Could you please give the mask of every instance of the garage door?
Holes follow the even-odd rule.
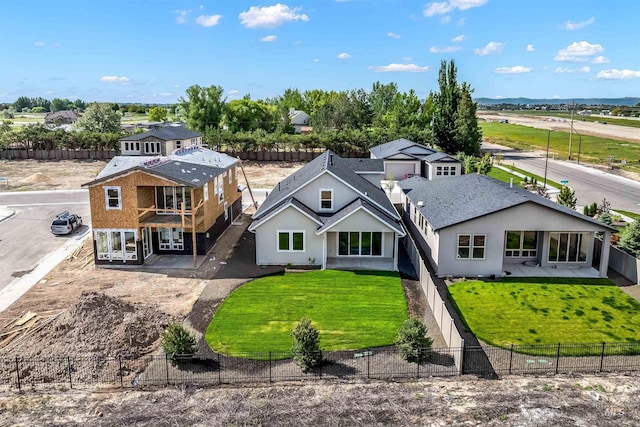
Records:
[[[399,181],[405,179],[405,177],[410,176],[415,174],[415,164],[407,162],[401,163],[385,163],[385,179],[389,179],[393,178],[394,180]]]

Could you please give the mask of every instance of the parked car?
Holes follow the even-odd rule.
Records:
[[[82,219],[79,215],[73,214],[68,211],[63,211],[56,215],[51,225],[51,232],[55,235],[63,235],[70,234],[74,232],[82,226]]]

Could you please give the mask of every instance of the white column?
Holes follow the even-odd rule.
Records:
[[[397,233],[394,232],[394,256],[393,267],[394,271],[398,271],[398,237]]]
[[[322,268],[323,270],[326,269],[327,255],[327,233],[324,233],[323,236],[323,249]]]
[[[610,251],[610,245],[611,231],[606,231],[604,233],[600,258],[599,275],[602,279],[607,277]]]

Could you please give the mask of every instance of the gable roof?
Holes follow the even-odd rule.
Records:
[[[95,180],[82,185],[82,187],[89,187],[135,171],[143,171],[180,184],[194,188],[200,187],[222,173],[237,162],[236,158],[201,147],[196,146],[174,151],[170,156],[115,156],[97,176]]]
[[[323,225],[326,218],[321,217],[315,212],[294,197],[291,197],[274,206],[262,215],[261,218],[252,222],[249,227],[249,231],[253,231],[283,210],[291,206],[295,208],[315,222],[319,225]]]
[[[139,141],[148,137],[153,137],[163,141],[176,140],[193,138],[202,136],[202,134],[192,131],[182,126],[162,126],[164,127],[155,128],[145,132],[128,136],[124,138],[120,139],[120,141]]]
[[[405,233],[401,225],[379,209],[361,198],[360,197],[331,216],[325,219],[323,226],[316,231],[316,234],[321,234],[327,231],[335,225],[359,210],[363,209],[367,211],[402,237]]]
[[[308,183],[325,173],[329,173],[346,185],[351,187],[364,198],[384,211],[393,218],[399,218],[395,211],[395,209],[382,188],[376,186],[366,179],[358,174],[349,166],[350,160],[346,161],[330,150],[326,150],[325,152],[277,184],[253,216],[254,219],[259,219],[270,209],[289,197]]]
[[[429,163],[438,161],[439,162],[450,162],[461,163],[461,161],[460,160],[445,153],[440,152],[436,152],[436,153],[430,155],[423,158],[424,161],[429,162]]]
[[[507,184],[484,175],[478,174],[467,174],[439,180],[430,180],[420,177],[412,177],[397,184],[420,211],[434,230],[438,230],[468,221],[526,203],[533,203],[563,213],[598,226],[604,229],[614,230],[614,229],[582,214],[543,197],[518,187],[511,187]],[[417,204],[423,202],[422,207]]]
[[[45,120],[52,121],[65,119],[74,120],[78,119],[81,115],[71,110],[61,110],[54,112],[50,112],[45,115]]]
[[[435,153],[437,151],[428,147],[403,138],[400,138],[374,147],[369,150],[377,159],[385,159],[398,154],[404,154],[417,159],[422,159],[427,156]]]
[[[341,158],[344,165],[352,170],[357,173],[375,173],[384,174],[384,163],[382,159],[360,158]]]

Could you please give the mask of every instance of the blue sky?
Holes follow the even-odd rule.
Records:
[[[0,102],[12,102],[19,96],[124,102],[173,103],[192,85],[222,85],[229,100],[250,93],[253,99],[277,96],[287,88],[333,90],[370,89],[373,82],[396,82],[402,91],[415,90],[421,98],[437,88],[437,77],[440,61],[454,59],[459,69],[458,80],[469,82],[478,97],[582,98],[640,96],[640,59],[636,43],[640,12],[640,2],[633,0],[603,2],[599,0],[447,0],[432,2],[401,0],[285,0],[281,3],[267,1],[219,0],[122,0],[4,1],[0,10]]]

